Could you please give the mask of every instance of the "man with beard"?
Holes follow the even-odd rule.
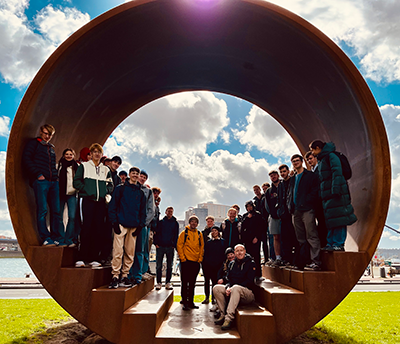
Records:
[[[220,284],[215,285],[213,289],[214,297],[216,298],[219,310],[221,311],[221,315],[219,319],[215,321],[215,325],[222,325],[221,330],[227,330],[231,329],[236,310],[240,302],[247,304],[254,302],[255,298],[253,291],[254,285],[255,271],[256,269],[254,261],[250,255],[246,253],[245,245],[239,244],[235,246],[235,260],[229,264],[228,269],[227,281],[226,285]]]

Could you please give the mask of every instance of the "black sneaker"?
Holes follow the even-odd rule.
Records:
[[[340,246],[334,246],[332,247],[333,251],[345,251],[344,247]]]
[[[199,306],[197,306],[193,303],[186,305],[191,309],[199,309]]]
[[[304,270],[309,271],[321,271],[321,267],[317,264],[313,263],[309,265],[307,265],[304,269]]]
[[[110,289],[114,289],[118,288],[119,284],[119,281],[117,277],[113,277],[113,278],[108,287]]]
[[[126,277],[122,278],[122,279],[119,284],[120,287],[124,287],[128,288],[133,286],[133,285],[129,280],[127,277]]]

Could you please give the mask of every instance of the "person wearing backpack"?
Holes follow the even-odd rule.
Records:
[[[343,154],[337,152],[334,143],[330,142],[324,142],[320,140],[315,140],[308,145],[313,155],[317,156],[320,184],[320,190],[326,225],[328,229],[327,244],[323,249],[329,251],[344,251],[344,246],[347,235],[347,226],[355,223],[357,219],[352,206],[347,180],[351,177],[351,169],[347,159]]]
[[[194,296],[196,279],[200,269],[200,263],[202,263],[204,252],[204,244],[203,235],[197,229],[199,221],[198,216],[192,215],[189,219],[189,225],[185,227],[185,230],[181,232],[178,238],[177,247],[179,258],[181,262],[181,293],[183,306],[183,310],[198,309],[199,307],[194,304]]]

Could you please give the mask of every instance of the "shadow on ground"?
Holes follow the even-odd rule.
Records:
[[[26,339],[24,338],[18,339],[11,342],[9,344],[23,343],[32,344],[112,344],[112,343],[104,339],[76,321],[69,321],[68,323],[57,326],[52,326],[41,332],[35,334]],[[310,330],[295,338],[286,344],[340,344],[344,343],[349,344],[359,344],[360,342],[347,337],[342,338],[332,333],[328,333],[315,327]],[[335,341],[331,339],[333,337],[338,338]]]

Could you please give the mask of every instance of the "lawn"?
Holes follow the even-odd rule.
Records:
[[[47,327],[63,322],[72,318],[53,300],[51,299],[0,299],[0,344],[19,343],[26,343],[27,337],[34,333],[42,331]]]
[[[383,344],[395,344],[400,343],[400,292],[361,292],[349,294],[343,302],[329,315],[307,332],[307,337],[337,344],[354,344],[358,343]],[[33,333],[42,332],[45,328],[56,325],[72,318],[53,300],[48,299],[26,300],[0,300],[0,344],[21,343],[26,343],[26,339]],[[203,301],[205,296],[198,295],[194,298],[196,303]],[[175,296],[174,301],[179,302],[181,296]]]
[[[316,338],[322,340],[332,340],[332,342],[341,344],[366,343],[375,344],[379,343],[386,344],[395,344],[400,343],[400,292],[355,292],[349,294],[342,303],[337,306],[330,314],[316,325],[313,329],[308,332],[309,337]]]

